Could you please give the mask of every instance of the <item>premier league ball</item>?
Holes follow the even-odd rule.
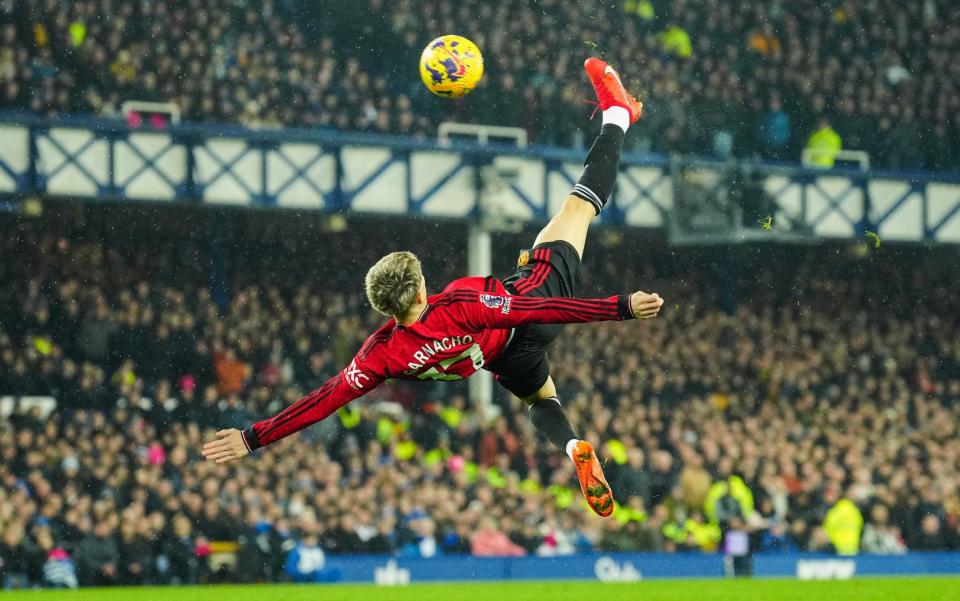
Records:
[[[482,55],[478,47],[469,39],[456,35],[444,35],[434,40],[427,45],[420,58],[420,72],[423,83],[435,95],[450,98],[458,98],[472,91],[482,77],[484,68]]]

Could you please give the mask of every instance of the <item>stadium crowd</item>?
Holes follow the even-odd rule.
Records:
[[[421,253],[433,290],[462,271],[465,250],[455,227],[352,221],[346,230],[322,219],[280,215],[267,224],[248,215],[60,207],[42,221],[6,215],[0,221],[0,395],[53,396],[58,406],[48,414],[24,401],[0,421],[0,577],[5,587],[187,582],[336,579],[323,565],[324,555],[366,553],[405,555],[559,555],[585,550],[716,551],[727,532],[748,532],[754,552],[904,553],[907,549],[960,549],[960,340],[955,255],[887,248],[857,259],[830,248],[730,253],[740,275],[715,280],[712,254],[676,256],[639,239],[618,240],[616,263],[599,238],[587,248],[584,296],[638,285],[659,291],[669,301],[661,317],[651,322],[570,327],[550,355],[561,397],[576,428],[602,450],[619,505],[612,519],[597,519],[582,503],[568,460],[530,429],[522,403],[502,395],[491,412],[470,405],[462,384],[388,384],[327,420],[238,464],[216,465],[199,457],[200,446],[217,428],[242,427],[292,401],[339,370],[379,319],[366,307],[360,288],[366,265],[396,244]],[[505,273],[525,238],[506,236],[497,241],[499,268]],[[233,551],[236,565],[210,560]],[[185,218],[199,227],[179,228]]]
[[[628,86],[644,98],[647,116],[629,142],[637,150],[762,157],[797,161],[804,146],[865,150],[877,166],[958,170],[960,95],[957,55],[960,50],[960,8],[948,0],[852,2],[848,0],[739,2],[728,0],[523,1],[519,0],[360,0],[354,2],[279,0],[178,0],[173,2],[5,0],[0,1],[0,109],[25,110],[38,115],[92,114],[117,117],[121,102],[132,99],[174,102],[189,120],[239,123],[252,126],[288,125],[426,136],[445,118],[524,127],[538,143],[582,146],[589,107],[580,65],[586,56],[599,53],[619,67]],[[461,33],[474,39],[484,51],[487,75],[479,90],[458,103],[435,101],[420,83],[416,67],[421,48],[440,33]]]

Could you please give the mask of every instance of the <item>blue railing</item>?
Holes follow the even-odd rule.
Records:
[[[526,221],[544,221],[564,198],[580,173],[584,151],[544,147],[482,146],[462,141],[449,146],[405,137],[297,129],[250,129],[229,125],[182,124],[160,131],[130,128],[118,121],[83,118],[48,120],[9,114],[0,116],[0,195],[37,196],[288,207],[318,210],[410,214],[444,217],[473,217],[483,209],[487,217]],[[675,159],[661,155],[625,154],[615,197],[602,219],[610,223],[644,227],[663,227],[669,223],[678,191],[686,184],[681,172],[692,168],[721,175],[746,166],[756,176],[773,203],[772,217],[817,237],[854,237],[870,230],[889,240],[960,242],[960,175],[803,169],[796,166]]]

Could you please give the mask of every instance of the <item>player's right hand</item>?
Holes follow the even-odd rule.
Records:
[[[655,317],[664,303],[664,300],[656,293],[649,294],[641,291],[637,291],[631,295],[630,299],[631,309],[634,316],[638,319],[649,319]]]
[[[236,429],[221,430],[216,433],[217,439],[209,442],[204,445],[202,451],[202,455],[208,459],[214,460],[217,463],[225,463],[239,459],[249,454],[247,447],[243,440],[241,431]]]

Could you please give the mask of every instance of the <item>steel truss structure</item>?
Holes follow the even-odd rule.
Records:
[[[481,210],[503,220],[544,221],[568,193],[579,174],[584,151],[567,149],[463,144],[446,145],[400,137],[288,129],[254,130],[229,126],[181,124],[162,131],[132,129],[114,121],[88,119],[48,121],[24,117],[0,116],[0,194],[15,197],[35,196],[283,207],[337,212],[351,211],[461,218],[479,217]],[[960,175],[847,171],[750,164],[774,206],[775,217],[800,225],[817,238],[846,238],[872,231],[885,239],[933,242],[960,242]],[[668,225],[683,164],[662,155],[624,155],[615,198],[601,218],[609,224],[658,228]],[[730,170],[730,164],[697,161],[698,169]],[[496,173],[502,185],[488,186],[489,172]]]

